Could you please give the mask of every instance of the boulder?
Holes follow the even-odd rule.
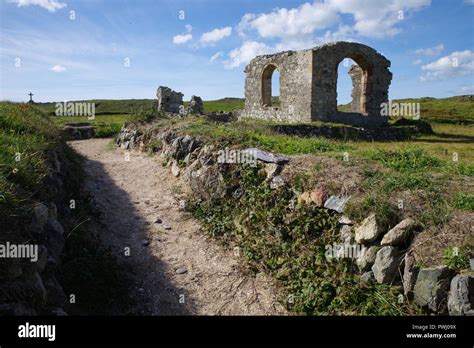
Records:
[[[267,179],[272,179],[276,176],[279,175],[282,169],[282,166],[276,163],[266,163],[265,166],[265,170]]]
[[[173,176],[178,177],[180,174],[181,169],[180,168],[178,165],[177,161],[173,161],[171,168],[171,173],[172,171]]]
[[[384,246],[377,252],[376,256],[375,261],[372,267],[372,271],[374,272],[374,276],[378,283],[390,284],[394,280],[396,276],[399,263],[398,250],[394,247],[388,246]]]
[[[420,269],[414,288],[414,302],[419,306],[423,308],[427,308],[433,311],[442,313],[446,311],[447,299],[447,295],[449,287],[450,270],[445,266],[438,266],[440,267]]]
[[[325,209],[333,210],[339,213],[342,213],[346,204],[349,200],[351,196],[333,196],[329,197],[324,204]]]
[[[360,271],[363,272],[369,271],[373,265],[375,261],[378,250],[379,251],[380,247],[374,245],[369,247],[363,246],[361,251],[361,255],[356,259],[356,263],[359,268]]]
[[[312,202],[318,207],[323,207],[327,197],[327,195],[324,189],[320,187],[319,187],[311,192],[310,191],[310,196],[311,202]]]
[[[386,233],[381,241],[381,245],[386,245],[399,246],[408,244],[411,237],[412,229],[415,223],[413,219],[408,218],[403,220],[393,228]]]
[[[373,271],[369,271],[364,273],[360,276],[360,283],[368,285],[366,284],[374,283],[375,281],[375,279]]]
[[[343,225],[340,230],[339,233],[339,239],[345,244],[352,244],[354,235],[353,236],[352,227],[348,225]]]
[[[256,159],[267,163],[274,163],[281,164],[286,163],[290,160],[286,156],[279,154],[275,154],[255,148],[248,148],[243,150],[243,154],[244,153],[251,156],[255,156]]]
[[[458,275],[453,278],[451,282],[450,289],[448,297],[448,310],[450,315],[455,316],[474,316],[474,277],[470,275]]]
[[[372,213],[364,220],[363,220],[361,224],[355,228],[355,239],[357,243],[364,244],[376,240],[378,236],[382,233],[382,230],[378,224],[374,213]]]

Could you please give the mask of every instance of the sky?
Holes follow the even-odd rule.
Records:
[[[155,99],[157,86],[166,86],[183,93],[185,101],[195,94],[206,100],[244,96],[245,66],[254,56],[288,50],[306,49],[332,41],[353,41],[371,46],[390,60],[393,77],[389,92],[390,99],[431,96],[439,98],[474,93],[474,0],[327,0],[307,1],[285,0],[16,0],[0,0],[0,100],[27,101],[30,90],[37,102],[94,99]],[[350,102],[351,81],[347,73],[351,61],[339,64],[338,104]],[[274,91],[278,91],[278,84],[275,80]]]

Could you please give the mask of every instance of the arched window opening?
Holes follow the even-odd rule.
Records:
[[[280,106],[280,83],[281,78],[280,73],[275,65],[268,65],[264,70],[262,76],[262,100],[263,106],[268,107],[276,107],[276,108]]]

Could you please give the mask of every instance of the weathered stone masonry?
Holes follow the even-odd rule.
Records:
[[[258,56],[249,63],[245,70],[246,75],[245,90],[246,103],[240,117],[247,117],[286,122],[302,122],[317,121],[340,122],[353,124],[374,125],[385,123],[388,118],[380,116],[381,104],[388,101],[388,91],[392,76],[389,70],[390,61],[373,49],[363,44],[344,42],[335,42],[302,51],[287,51],[275,54]],[[350,58],[358,64],[353,66],[349,73],[353,82],[352,96],[353,100],[351,113],[342,113],[337,111],[337,89],[338,65],[345,58]],[[280,104],[279,108],[271,106],[271,77],[276,68],[280,73]]]

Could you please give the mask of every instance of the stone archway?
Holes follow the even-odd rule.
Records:
[[[388,89],[391,81],[392,75],[388,68],[391,64],[385,57],[366,45],[346,42],[338,42],[324,45],[314,50],[313,65],[314,82],[312,93],[313,108],[312,113],[312,119],[352,123],[351,120],[365,120],[361,116],[369,117],[371,121],[378,123],[387,122],[380,116],[381,104],[388,101]],[[344,58],[350,58],[358,65],[351,70],[351,77],[353,82],[352,97],[354,102],[350,109],[353,115],[337,112],[337,67]]]
[[[245,107],[240,116],[285,122],[297,122],[324,121],[366,125],[378,125],[387,122],[387,118],[380,116],[382,104],[388,102],[388,90],[392,76],[389,70],[390,61],[375,50],[366,45],[349,42],[335,42],[301,51],[287,51],[274,54],[255,57],[245,68],[246,77],[245,86]],[[352,95],[354,100],[351,113],[338,113],[337,108],[337,66],[346,57],[350,58],[358,64],[361,69],[353,68],[352,73],[353,86]],[[277,68],[280,73],[280,107],[272,107],[271,99],[272,75]]]

